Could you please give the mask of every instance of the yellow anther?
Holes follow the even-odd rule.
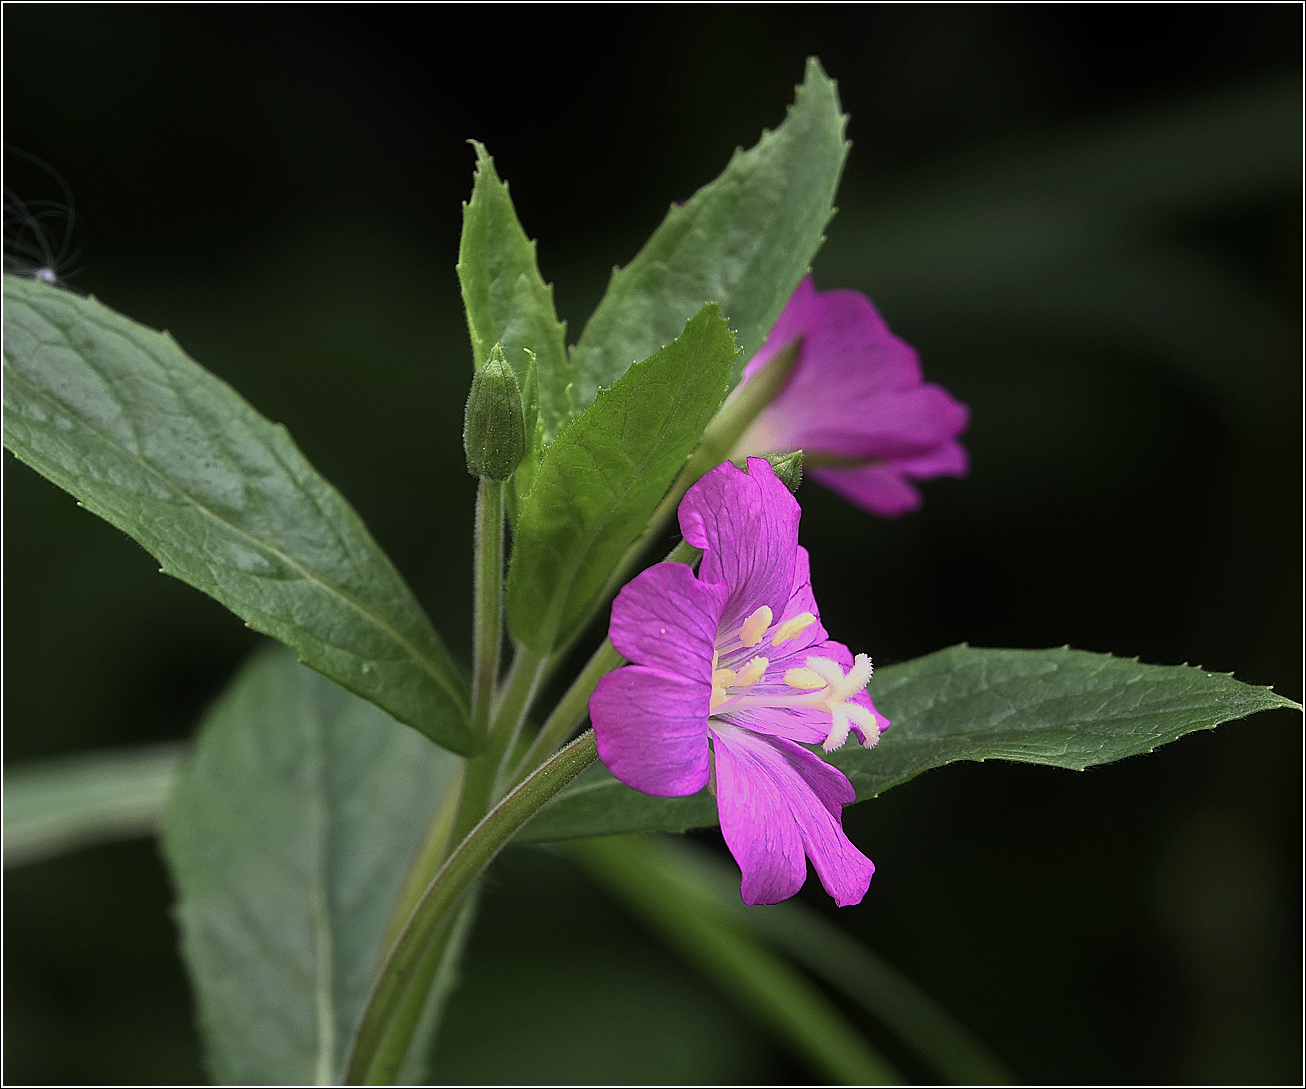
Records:
[[[786,685],[793,688],[806,690],[819,689],[825,687],[827,682],[821,675],[814,670],[806,667],[798,667],[787,670],[783,678]]]
[[[778,645],[794,638],[816,622],[816,618],[811,612],[803,612],[793,617],[787,621],[776,631],[771,640],[773,645]]]
[[[747,618],[740,629],[740,640],[743,645],[751,648],[760,643],[766,631],[772,623],[773,615],[770,606],[762,605]]]
[[[734,683],[740,688],[749,688],[760,680],[769,665],[769,661],[766,657],[757,656],[752,659],[740,670]]]
[[[727,701],[728,697],[725,688],[714,684],[712,687],[710,701],[710,712],[714,712]]]
[[[735,685],[736,681],[736,672],[729,668],[713,669],[712,678],[712,683],[714,687],[729,687]]]

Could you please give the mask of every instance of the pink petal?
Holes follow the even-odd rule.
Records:
[[[804,319],[816,293],[813,277],[809,274],[800,283],[781,312],[762,346],[747,364],[743,372],[743,379],[747,380],[763,368],[776,353],[805,332]]]
[[[609,635],[616,650],[630,661],[710,684],[714,646],[720,617],[728,596],[725,587],[702,582],[686,564],[661,563],[641,572],[619,592],[612,606]]]
[[[927,453],[916,457],[897,459],[894,463],[895,468],[907,476],[918,479],[926,479],[939,476],[964,477],[969,473],[969,460],[967,452],[960,443],[953,441],[944,444]]]
[[[882,517],[893,518],[917,509],[922,503],[920,492],[893,468],[872,465],[853,469],[813,468],[810,474],[824,485],[862,508]]]
[[[776,903],[796,893],[807,876],[804,855],[811,859],[823,886],[841,907],[860,902],[867,890],[875,867],[843,834],[840,808],[856,797],[844,775],[799,745],[781,739],[761,737],[715,719],[710,724],[715,758],[717,799],[723,835],[742,872],[741,895],[747,904]]]
[[[774,653],[783,655],[785,659],[806,653],[808,647],[826,640],[829,636],[819,619],[820,614],[811,588],[809,552],[803,547],[798,545],[795,556],[793,586],[788,603],[782,612],[777,613],[775,623],[777,629],[791,619],[805,612],[810,613],[817,618],[816,622],[791,639],[774,646]]]
[[[969,409],[937,384],[923,383],[917,354],[912,347],[892,333],[867,297],[852,291],[817,292],[810,276],[801,283],[774,326],[764,346],[745,369],[746,380],[782,348],[802,337],[798,362],[786,386],[743,435],[736,450],[748,454],[804,449],[815,477],[865,509],[892,518],[920,506],[921,497],[907,479],[926,479],[941,475],[963,476],[968,469],[965,451],[955,440],[969,422]],[[842,459],[875,463],[855,469],[819,468],[821,457],[836,464]]]
[[[616,778],[637,790],[662,798],[693,794],[707,785],[709,766],[707,723],[711,691],[710,684],[640,666],[625,666],[601,677],[588,703],[600,758]]]
[[[807,745],[822,744],[830,734],[832,716],[824,710],[789,708],[761,707],[730,711],[715,718],[740,727],[756,734],[785,739]],[[773,690],[782,695],[791,695],[794,690],[782,684],[777,676]],[[754,691],[762,690],[765,682],[761,682]]]
[[[703,582],[723,584],[729,595],[720,617],[721,631],[733,629],[763,604],[779,615],[791,596],[800,509],[797,502],[764,459],[750,457],[748,474],[727,462],[708,472],[687,492],[678,509],[684,539],[705,552],[698,571]]]
[[[774,325],[764,345],[745,368],[745,377],[751,377],[778,351],[800,336],[804,338],[802,355],[789,388],[801,378],[803,386],[818,385],[832,378],[840,382],[856,371],[859,383],[874,391],[908,388],[922,381],[916,350],[892,333],[875,307],[863,293],[849,290],[816,291],[811,275],[803,280]],[[799,389],[800,397],[812,391]]]
[[[907,390],[894,390],[870,394],[848,379],[841,383],[830,383],[801,404],[791,403],[794,419],[785,426],[796,443],[815,458],[822,454],[853,458],[892,460],[924,454],[941,444],[953,440],[967,425],[970,411],[938,385],[923,385]],[[786,411],[778,401],[767,412]]]

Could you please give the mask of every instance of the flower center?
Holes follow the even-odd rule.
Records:
[[[807,657],[803,666],[786,669],[782,679],[775,675],[760,686],[773,659],[760,655],[748,657],[734,667],[719,667],[720,654],[739,660],[739,649],[758,647],[773,623],[773,611],[765,604],[750,614],[733,637],[721,638],[712,660],[710,715],[752,708],[782,708],[820,710],[831,715],[831,729],[822,747],[827,753],[843,746],[854,723],[861,728],[867,748],[877,742],[880,733],[872,711],[852,700],[866,686],[872,675],[871,659],[866,654],[858,654],[847,673],[833,660],[819,656]],[[793,639],[817,621],[813,613],[803,612],[780,625],[772,635],[771,644],[776,647]]]
[[[851,697],[865,688],[872,675],[872,664],[869,655],[858,654],[847,673],[833,660],[817,656],[807,657],[805,666],[786,670],[783,682],[792,689],[804,690],[797,703],[786,703],[785,706],[801,706],[828,710],[832,719],[831,731],[822,747],[827,753],[844,745],[853,722],[862,727],[866,747],[871,747],[879,738],[879,730],[872,712],[867,708],[852,701]]]

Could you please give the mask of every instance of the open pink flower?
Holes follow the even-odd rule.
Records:
[[[859,292],[844,290],[818,292],[810,275],[802,281],[744,374],[745,382],[782,349],[801,337],[799,356],[790,380],[737,444],[735,457],[803,449],[809,475],[864,509],[885,517],[895,517],[921,506],[921,495],[911,481],[941,476],[963,477],[969,469],[966,451],[955,438],[968,426],[969,409],[936,384],[924,383],[916,350],[892,333],[869,299]]]
[[[841,826],[841,808],[856,796],[845,776],[803,745],[835,749],[853,732],[865,746],[872,746],[890,722],[877,713],[865,689],[871,674],[871,660],[828,638],[811,591],[807,552],[797,544],[800,507],[764,459],[749,459],[747,474],[728,462],[707,473],[686,493],[678,511],[684,539],[704,551],[698,574],[685,564],[661,563],[641,573],[622,589],[613,604],[610,635],[614,647],[632,663],[602,677],[588,704],[601,758],[616,778],[643,793],[666,797],[692,794],[711,784],[716,796],[723,835],[742,872],[741,898],[748,904],[774,903],[792,896],[803,884],[809,857],[824,887],[841,906],[861,901],[875,868],[848,840]]]

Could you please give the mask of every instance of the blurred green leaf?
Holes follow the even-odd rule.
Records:
[[[635,258],[623,269],[614,270],[609,287],[572,350],[577,407],[590,405],[600,388],[612,385],[634,362],[647,358],[678,334],[685,321],[706,302],[716,302],[738,336],[744,360],[760,347],[824,239],[822,233],[833,214],[833,201],[849,145],[843,138],[846,117],[841,114],[834,84],[812,57],[784,123],[747,152],[736,151],[723,174],[670,212]]]
[[[500,344],[524,391],[529,386],[529,353],[534,353],[538,368],[539,418],[543,425],[543,440],[548,444],[572,415],[570,387],[572,377],[565,344],[565,324],[557,320],[551,286],[545,283],[538,270],[535,241],[528,239],[517,217],[506,183],[498,179],[493,160],[481,143],[472,140],[478,158],[471,201],[463,205],[463,228],[457,267],[471,339],[474,367],[483,365],[494,343]],[[527,416],[527,437],[535,434],[534,418]]]
[[[41,283],[5,275],[4,442],[18,457],[146,548],[168,573],[215,597],[256,629],[289,644],[301,660],[456,752],[469,748],[466,684],[419,604],[351,506],[306,460],[283,427],[262,417],[230,387],[191,360],[169,335],[148,329],[98,303]]]
[[[815,1069],[839,1084],[858,1085],[903,1084],[901,1077],[812,981],[756,939],[735,913],[693,885],[679,880],[655,846],[629,837],[604,837],[572,843],[569,854],[584,866],[591,877],[690,961],[695,967]]]
[[[1012,1076],[961,1023],[878,955],[796,897],[776,905],[746,906],[740,898],[738,870],[717,854],[685,837],[626,836],[619,839],[623,856],[632,857],[664,887],[703,907],[723,914],[785,952],[865,1008],[913,1048],[919,1056],[952,1083],[963,1085],[1013,1084]],[[590,865],[603,864],[601,856],[591,855]]]
[[[1191,666],[1154,666],[1108,655],[1067,649],[1021,650],[971,648],[963,644],[877,671],[869,689],[878,707],[894,724],[873,749],[862,749],[853,741],[828,758],[847,775],[861,801],[930,769],[959,760],[1004,759],[1080,770],[1145,752],[1187,734],[1268,709],[1300,707],[1270,690]],[[641,830],[681,831],[717,823],[715,800],[705,793],[678,799],[654,798],[630,789],[600,766],[590,768],[519,833],[523,841],[541,841]]]
[[[650,358],[632,368],[610,389],[602,391],[593,404],[548,447],[531,492],[522,502],[507,582],[506,603],[508,625],[516,640],[545,654],[560,643],[588,616],[593,599],[628,546],[638,537],[723,399],[736,351],[733,336],[715,305],[708,304],[689,320],[680,336]]]
[[[5,868],[52,857],[84,846],[153,834],[185,754],[185,746],[174,742],[137,749],[86,753],[6,768],[4,775],[3,819],[4,823],[3,854]]]
[[[372,983],[386,926],[412,855],[459,761],[335,684],[295,663],[291,655],[277,648],[254,658],[206,717],[163,824],[163,846],[177,889],[182,948],[196,992],[211,1072],[218,1084],[327,1084],[339,1081],[347,1048]]]

